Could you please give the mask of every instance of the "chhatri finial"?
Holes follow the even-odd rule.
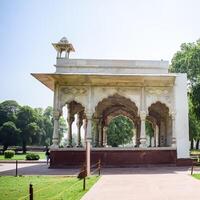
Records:
[[[70,43],[69,42],[66,37],[62,37],[60,41],[56,43],[52,43],[53,47],[56,49],[57,53],[57,58],[61,58],[62,56],[62,52],[65,52],[65,57],[68,58],[69,58],[69,55],[71,51],[74,52],[75,52],[75,50],[72,44]]]

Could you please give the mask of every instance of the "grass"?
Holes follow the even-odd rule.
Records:
[[[25,156],[26,158],[26,154],[16,154],[15,156],[10,159],[5,159],[4,156],[5,155],[0,155],[0,160],[22,160],[26,160]],[[45,152],[29,152],[31,153],[35,153],[39,155],[40,157],[40,159],[46,159],[45,154]],[[28,151],[27,153],[29,153]]]
[[[191,149],[191,154],[196,155],[197,154],[198,155],[199,154],[200,156],[200,150],[197,150],[193,149],[192,151]]]
[[[193,174],[192,176],[195,178],[200,180],[200,174]]]
[[[33,186],[33,191],[34,199],[39,200],[59,200],[63,199],[72,200],[79,200],[96,182],[96,181],[100,178],[96,176],[92,176],[86,179],[86,189],[84,192],[82,188],[83,182],[83,181],[76,178],[77,177],[55,176],[25,176],[19,177],[4,176],[0,177],[0,200],[28,200],[29,198],[28,194],[29,188],[29,186],[30,182]]]

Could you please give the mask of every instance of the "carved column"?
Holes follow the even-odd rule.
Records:
[[[53,117],[54,123],[53,121],[54,126],[53,131],[52,143],[53,143],[51,147],[54,148],[58,148],[59,146],[59,120],[60,116],[59,105],[59,87],[58,83],[55,83],[54,88],[54,108]]]
[[[175,113],[173,112],[171,113],[172,123],[172,147],[176,147],[176,137],[175,124]]]
[[[161,119],[160,124],[160,146],[163,147],[165,146],[165,123],[164,119]]]
[[[97,117],[95,120],[94,118],[95,132],[95,145],[94,143],[95,147],[99,147],[99,120]]]
[[[87,175],[90,175],[90,170],[91,166],[90,159],[91,147],[92,133],[91,135],[92,129],[92,113],[86,113],[87,119],[86,138],[86,163]]]
[[[103,146],[106,147],[107,145],[107,131],[108,127],[106,126],[104,126],[103,129]]]
[[[58,141],[59,143],[59,121],[60,115],[59,111],[54,111],[53,116],[54,123],[53,136],[52,143],[53,143],[51,147],[54,148],[58,148],[59,146]]]
[[[100,118],[99,123],[99,146],[102,147],[103,145],[103,122],[102,118]]]
[[[84,137],[84,144],[83,144],[85,147],[86,143],[87,129],[87,119],[83,119],[83,123]]]
[[[145,111],[141,111],[140,114],[141,122],[140,137],[140,147],[145,148],[146,146],[146,137],[145,126],[146,116],[146,112]]]
[[[81,127],[83,123],[83,119],[82,118],[83,115],[80,111],[77,115],[77,124],[76,122],[77,128],[77,147],[82,147],[81,138]]]
[[[72,147],[72,124],[74,120],[74,117],[71,113],[71,109],[69,105],[68,107],[68,113],[67,117],[68,129],[68,145],[66,146],[71,147]]]

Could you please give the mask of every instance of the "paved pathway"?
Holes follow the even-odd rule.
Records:
[[[159,168],[155,167],[153,168],[148,168],[114,169],[104,169],[104,174],[100,179],[82,199],[83,200],[200,200],[200,180],[197,180],[190,176],[187,168],[165,167]]]
[[[79,168],[69,169],[49,169],[47,164],[43,163],[19,163],[18,166],[18,175],[73,175],[77,174],[80,170]],[[16,165],[13,163],[0,163],[0,176],[9,175],[15,175],[15,171]]]
[[[200,200],[200,180],[197,180],[190,176],[190,171],[185,167],[165,167],[160,167],[134,168],[107,168],[102,170],[102,176],[100,179],[82,199],[83,200]],[[24,163],[20,163],[19,166],[19,174],[22,175],[73,175],[79,172],[80,169],[49,169],[47,165],[43,163],[36,163],[32,164]],[[11,163],[7,164],[0,163],[0,175],[15,175],[15,164]]]

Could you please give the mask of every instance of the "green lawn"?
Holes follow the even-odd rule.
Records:
[[[83,181],[76,178],[77,177],[55,176],[25,176],[19,177],[4,176],[0,177],[0,200],[27,200],[29,199],[28,194],[29,188],[29,184],[32,183],[33,187],[34,199],[39,200],[65,200],[63,199],[72,200],[79,200],[94,184],[94,183],[100,178],[96,176],[92,176],[86,179],[86,189],[84,192],[82,188],[83,182]]]
[[[195,178],[200,180],[200,174],[194,174],[191,176],[195,177]]]
[[[5,159],[4,156],[5,155],[0,155],[0,160],[22,160],[26,160],[25,156],[26,158],[26,154],[18,154],[13,157],[14,158],[9,159]],[[35,153],[39,155],[40,157],[40,159],[46,159],[45,154],[45,152],[29,152],[31,153]],[[29,153],[28,151],[27,153]]]
[[[191,154],[199,154],[200,156],[200,150],[191,150]]]

